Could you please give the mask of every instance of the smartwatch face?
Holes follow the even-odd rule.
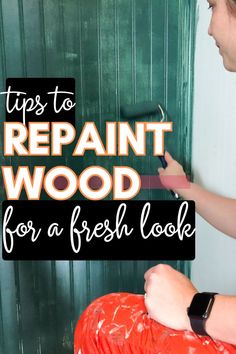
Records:
[[[188,315],[191,316],[203,316],[208,308],[209,308],[209,304],[212,300],[212,297],[207,294],[198,294],[198,298],[194,302],[195,298],[192,302],[190,307],[188,311]]]

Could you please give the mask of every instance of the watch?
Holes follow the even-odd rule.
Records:
[[[196,293],[193,298],[190,307],[187,308],[187,313],[190,320],[191,326],[193,331],[198,334],[201,335],[208,335],[205,329],[205,325],[206,321],[208,318],[212,309],[213,303],[214,305],[215,296],[217,293],[208,292],[205,292],[201,293]]]

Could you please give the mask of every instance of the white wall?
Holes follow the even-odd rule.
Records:
[[[193,123],[193,168],[196,182],[210,190],[219,194],[236,198],[236,74],[227,72],[222,65],[222,60],[214,41],[207,33],[210,16],[210,12],[207,8],[207,2],[203,0],[198,0],[199,18],[197,29],[195,68],[194,114]],[[201,217],[197,215],[197,231],[196,258],[192,265],[192,280],[200,291],[215,291],[226,294],[236,294],[236,240],[229,238],[216,230],[204,221]]]

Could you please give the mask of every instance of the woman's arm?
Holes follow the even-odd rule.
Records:
[[[175,192],[181,195],[184,199],[189,200],[194,200],[196,204],[196,211],[206,220],[212,225],[219,230],[224,233],[232,237],[236,238],[236,200],[228,198],[223,197],[210,192],[205,189],[194,183],[189,183],[186,188],[181,189],[175,188]],[[163,184],[169,189],[171,189],[171,185],[169,183],[170,179],[165,180],[165,176],[185,176],[182,166],[178,162],[173,159],[169,153],[166,153],[165,156],[168,166],[165,170],[163,169],[159,169],[160,177]]]
[[[236,296],[232,296],[216,295],[213,307],[210,315],[206,322],[206,331],[212,338],[217,339],[236,345]]]
[[[168,327],[178,330],[187,330],[192,331],[190,321],[187,314],[187,309],[190,305],[194,295],[197,293],[197,290],[191,282],[186,276],[167,265],[160,264],[149,269],[145,274],[145,285],[144,287],[146,292],[145,303],[148,312],[151,318]],[[215,339],[227,342],[236,345],[236,296],[230,296],[216,295],[212,310],[209,317],[206,321],[205,328],[208,335]]]
[[[179,190],[178,193],[185,199],[190,200],[194,200],[196,204],[196,209],[197,213],[201,215],[204,219],[217,229],[226,234],[232,237],[236,238],[236,200],[228,198],[223,197],[215,194],[208,191],[196,184],[191,183],[189,189],[183,190]]]

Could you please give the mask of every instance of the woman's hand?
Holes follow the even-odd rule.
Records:
[[[144,286],[146,294],[145,299],[145,303],[147,311],[151,318],[164,325],[177,330],[191,330],[190,322],[187,313],[187,309],[190,305],[193,298],[194,294],[198,292],[197,290],[186,276],[175,270],[169,265],[160,264],[151,268],[145,273],[144,277],[146,281]]]
[[[178,189],[189,188],[189,183],[188,181],[185,173],[182,166],[166,151],[164,156],[168,166],[164,169],[165,168],[158,168],[158,170],[160,177],[161,182],[166,189],[170,189],[176,191],[174,192],[178,192]]]

